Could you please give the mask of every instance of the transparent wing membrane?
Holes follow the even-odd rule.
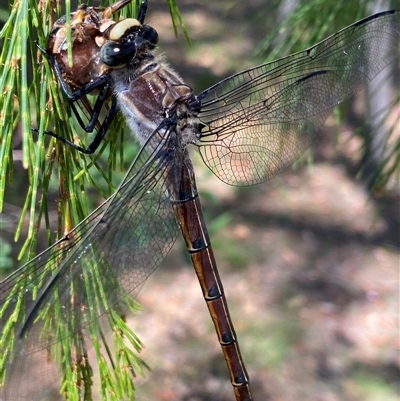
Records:
[[[203,126],[199,149],[205,164],[223,181],[232,185],[246,185],[258,183],[270,179],[289,166],[302,155],[309,146],[316,132],[338,104],[364,87],[383,69],[398,59],[400,38],[400,12],[386,12],[367,18],[342,30],[316,45],[306,50],[267,64],[262,65],[237,74],[218,83],[200,94],[202,106],[199,118]]]
[[[8,321],[9,326],[2,327],[3,335],[2,341],[10,341],[13,336],[17,344],[17,362],[7,372],[11,379],[5,390],[6,400],[19,400],[28,394],[17,378],[26,361],[36,365],[35,360],[43,359],[36,369],[52,372],[49,377],[58,377],[53,361],[68,363],[79,353],[83,353],[83,344],[74,344],[83,336],[90,336],[90,325],[112,307],[118,310],[119,302],[134,292],[159,265],[174,243],[178,232],[178,226],[172,209],[163,175],[172,161],[172,142],[168,141],[169,152],[160,147],[149,154],[149,147],[142,149],[117,192],[63,239],[18,270],[1,284],[1,304],[2,323]],[[66,353],[53,345],[71,336],[71,353]],[[15,323],[9,324],[11,315],[19,316]],[[170,138],[175,137],[168,131],[165,135]]]

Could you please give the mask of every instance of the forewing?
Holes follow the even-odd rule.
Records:
[[[44,391],[57,375],[51,362],[55,359],[64,363],[65,358],[70,358],[80,350],[56,351],[53,345],[70,336],[80,337],[102,315],[111,307],[118,307],[125,296],[133,293],[159,265],[172,246],[176,238],[178,226],[173,213],[163,175],[174,159],[180,161],[180,151],[175,153],[174,142],[170,139],[176,134],[163,131],[164,142],[156,148],[151,145],[142,150],[116,193],[78,226],[65,238],[24,266],[11,276],[0,283],[1,343],[1,355],[6,357],[5,363],[7,378],[2,400],[24,400],[32,390],[24,387],[21,369],[30,366],[29,377],[42,377],[33,383],[36,390]]]
[[[224,182],[234,185],[247,185],[257,183],[270,179],[293,163],[309,146],[317,130],[323,123],[336,105],[367,85],[377,74],[390,64],[398,60],[400,39],[400,13],[395,11],[378,14],[347,27],[311,48],[279,60],[256,67],[227,78],[199,94],[202,106],[199,118],[203,127],[199,144],[200,153],[207,166]]]

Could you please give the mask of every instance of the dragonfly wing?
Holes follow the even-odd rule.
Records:
[[[176,152],[173,128],[163,130],[164,144],[157,147],[151,145],[143,148],[127,174],[117,192],[63,239],[0,283],[0,304],[2,341],[0,355],[7,355],[6,372],[8,376],[1,401],[22,400],[32,391],[23,387],[20,368],[30,363],[34,370],[26,370],[33,378],[39,371],[42,378],[34,383],[35,388],[45,391],[47,385],[46,378],[51,381],[56,374],[49,360],[66,358],[65,351],[52,351],[53,345],[68,337],[90,331],[90,325],[112,307],[118,307],[125,296],[134,292],[160,264],[174,243],[179,229],[170,202],[163,174],[176,160],[180,161],[181,149]],[[13,348],[18,350],[15,362],[13,358]],[[161,137],[160,130],[151,135]],[[34,363],[37,358],[41,363]]]
[[[270,179],[293,163],[309,146],[317,130],[324,122],[336,105],[367,85],[377,74],[390,64],[398,60],[400,37],[400,12],[393,11],[379,14],[358,22],[342,30],[307,50],[245,71],[227,78],[199,94],[198,98],[203,104],[198,117],[203,127],[199,143],[200,154],[208,167],[223,181],[232,185],[249,185]]]

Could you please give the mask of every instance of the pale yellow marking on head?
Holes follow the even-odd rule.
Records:
[[[111,29],[110,34],[110,39],[114,41],[116,41],[120,40],[127,30],[135,26],[136,26],[140,27],[141,25],[139,21],[135,19],[129,18],[116,23],[115,26]]]

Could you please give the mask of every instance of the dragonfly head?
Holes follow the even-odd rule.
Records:
[[[70,15],[70,26],[67,30],[67,19],[66,15],[56,21],[49,35],[46,50],[46,54],[51,56],[52,64],[58,68],[63,75],[63,78],[74,91],[93,81],[101,76],[108,73],[110,69],[123,67],[142,52],[154,50],[158,40],[158,34],[154,29],[144,23],[147,7],[147,0],[142,0],[137,19],[128,18],[120,21],[115,21],[114,14],[133,1],[131,0],[120,0],[107,7],[91,7],[84,4],[80,5],[77,10]],[[71,61],[68,57],[68,43],[71,49]]]

